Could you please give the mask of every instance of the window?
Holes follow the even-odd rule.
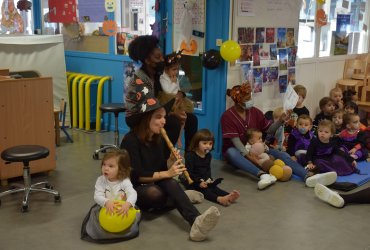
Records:
[[[0,0],[1,6],[1,10],[0,17],[1,21],[0,30],[0,34],[9,34],[18,33],[33,34],[33,20],[32,11],[21,10],[17,9],[17,5],[19,0]]]
[[[367,23],[368,19],[367,2],[364,0],[328,0],[321,6],[318,5],[316,0],[303,0],[301,10],[299,16],[298,51],[298,58],[324,57],[341,54],[352,54],[365,53],[368,51],[367,38]],[[315,24],[316,12],[319,9],[323,9],[327,17],[327,24],[320,28]]]

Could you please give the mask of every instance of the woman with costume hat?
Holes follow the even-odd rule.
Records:
[[[275,183],[276,178],[256,167],[247,157],[247,153],[245,148],[246,140],[246,131],[250,128],[254,128],[266,133],[272,133],[283,124],[284,118],[290,116],[290,110],[279,120],[273,123],[265,118],[261,110],[253,106],[252,91],[249,83],[244,83],[227,90],[227,95],[234,101],[234,105],[223,113],[221,119],[222,134],[223,140],[223,145],[222,149],[224,157],[229,163],[235,167],[243,170],[259,178],[258,188],[263,189]],[[294,174],[302,178],[308,187],[313,187],[318,183],[326,185],[334,183],[336,179],[336,173],[332,172],[314,175],[298,163],[292,160],[287,153],[272,149],[268,151],[272,156],[283,161],[284,163],[292,168]]]
[[[138,82],[146,87],[147,91],[152,92],[155,97],[158,97],[158,95],[161,90],[161,85],[159,80],[160,76],[163,72],[165,64],[162,52],[158,46],[159,41],[156,37],[148,35],[144,36],[140,36],[134,39],[130,44],[128,49],[130,58],[137,62],[141,62],[142,65],[140,69],[136,71],[133,77],[127,79],[125,89],[125,96],[126,106],[128,110],[126,114],[126,122],[128,126],[132,128],[137,122],[134,118],[131,117],[131,106],[136,94],[134,90],[135,86]],[[176,112],[170,112],[166,118],[166,125],[165,127],[168,135],[172,143],[175,144],[179,136],[181,128],[181,121],[186,119],[184,128],[185,132],[185,146],[187,148],[193,136],[197,132],[198,122],[197,118],[194,114],[188,113],[188,114],[183,111]],[[167,153],[169,155],[168,150]]]
[[[161,137],[160,131],[166,125],[166,106],[162,107],[151,91],[148,91],[147,86],[139,79],[137,79],[131,89],[132,93],[131,105],[130,114],[132,118],[140,120],[134,124],[131,130],[122,140],[121,147],[128,151],[131,159],[132,173],[131,179],[138,196],[137,204],[142,210],[163,209],[170,202],[179,211],[182,216],[191,226],[190,235],[190,239],[194,241],[201,241],[205,239],[209,231],[217,224],[220,214],[217,208],[212,206],[202,214],[196,209],[178,182],[172,178],[178,176],[186,170],[178,151],[176,158],[173,153],[169,158],[165,157],[164,150],[166,147],[165,142]]]

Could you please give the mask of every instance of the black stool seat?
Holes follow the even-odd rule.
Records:
[[[99,107],[102,112],[111,112],[118,116],[119,113],[127,111],[126,110],[125,105],[122,103],[109,103],[105,104],[101,104],[100,107]]]
[[[6,161],[11,162],[27,162],[36,160],[44,158],[48,156],[50,151],[46,148],[42,146],[38,145],[18,145],[20,146],[15,146],[7,149],[2,152],[1,154],[1,158]]]

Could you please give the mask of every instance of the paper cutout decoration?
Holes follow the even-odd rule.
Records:
[[[103,32],[104,34],[108,36],[115,36],[117,33],[117,23],[115,21],[111,20],[107,20],[103,22],[103,28],[102,26]]]
[[[116,4],[115,0],[105,0],[105,10],[108,12],[114,12],[116,8]]]
[[[327,24],[327,16],[324,10],[322,9],[318,9],[316,13],[316,22],[319,28],[320,27],[321,27]]]
[[[320,4],[325,4],[326,0],[317,0],[317,3]]]
[[[77,21],[76,8],[76,0],[50,0],[48,1],[49,9],[49,22],[53,22],[70,23],[75,22]]]

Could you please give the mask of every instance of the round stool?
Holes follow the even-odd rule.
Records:
[[[100,105],[99,109],[104,113],[113,113],[115,117],[115,121],[114,140],[114,144],[102,144],[99,149],[95,150],[94,154],[93,155],[93,159],[98,160],[99,158],[99,154],[100,152],[105,153],[108,149],[112,148],[116,149],[120,149],[119,146],[119,137],[118,122],[118,118],[119,114],[126,111],[125,105],[122,103],[106,103],[108,104],[104,104]]]
[[[55,202],[60,202],[61,198],[59,192],[53,189],[51,185],[46,181],[41,182],[33,184],[31,184],[31,180],[29,162],[45,158],[49,155],[49,150],[43,146],[37,145],[20,145],[9,148],[5,150],[1,153],[1,158],[8,164],[14,162],[23,162],[23,173],[24,185],[19,184],[15,186],[20,186],[20,188],[16,188],[8,190],[4,192],[0,193],[0,198],[6,195],[19,192],[24,192],[24,196],[22,204],[22,212],[28,211],[28,197],[31,192],[45,192],[53,194]],[[46,186],[43,188],[38,188],[35,186],[42,185],[42,184]],[[1,200],[0,203],[1,206]]]

